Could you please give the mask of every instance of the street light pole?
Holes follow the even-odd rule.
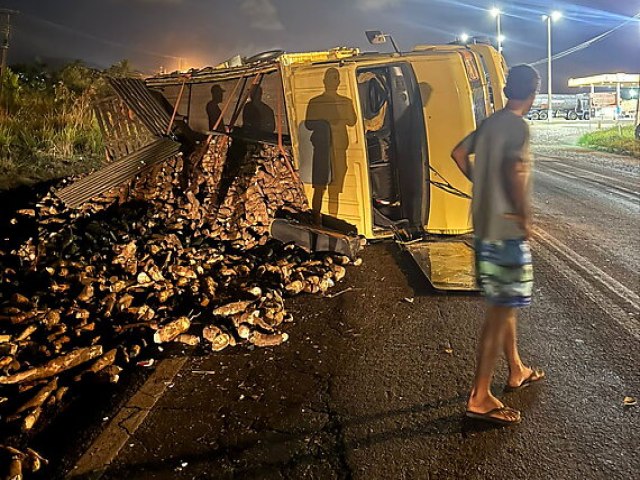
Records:
[[[497,16],[497,32],[498,48],[498,52],[502,54],[502,44],[501,23],[501,15],[500,12]]]
[[[548,107],[547,112],[548,118],[548,122],[551,122],[553,113],[552,100],[552,43],[551,32],[552,28],[551,26],[552,22],[558,20],[562,17],[562,13],[558,11],[554,11],[547,15],[543,15],[542,19],[547,22],[547,42],[548,64]]]
[[[502,53],[502,41],[503,39],[501,31],[501,17],[502,13],[500,9],[494,6],[490,11],[491,15],[496,18],[497,38],[496,36],[498,51],[500,53]]]

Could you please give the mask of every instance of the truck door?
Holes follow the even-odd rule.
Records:
[[[432,234],[447,235],[469,233],[472,229],[470,211],[471,184],[460,171],[451,157],[452,150],[463,138],[476,128],[472,93],[461,57],[457,52],[426,52],[410,59],[418,82],[422,101],[425,129],[425,134],[428,139],[428,147],[430,187],[428,221],[425,225],[425,230]]]
[[[476,128],[475,99],[479,108],[485,108],[484,98],[478,96],[474,97],[462,57],[457,51],[416,56],[410,60],[419,84],[428,139],[430,178],[430,196],[428,221],[425,226],[426,232],[433,235],[427,236],[423,241],[402,245],[436,289],[469,291],[476,290],[474,253],[467,237],[443,237],[443,235],[457,235],[471,232],[471,184],[459,170],[450,155],[455,145]],[[480,116],[487,111],[480,110]]]
[[[373,236],[373,227],[365,144],[359,106],[357,86],[355,79],[355,65],[341,66],[337,64],[295,65],[284,69],[283,75],[288,116],[291,122],[290,130],[295,161],[300,173],[310,204],[314,210],[350,223],[357,228],[358,233],[369,238]]]
[[[364,125],[374,216],[374,222],[377,226],[402,225],[417,233],[421,232],[426,219],[428,200],[428,164],[424,121],[418,85],[413,71],[407,62],[362,67],[357,70],[360,104]]]

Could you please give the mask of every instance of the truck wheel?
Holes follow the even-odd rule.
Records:
[[[539,113],[537,112],[534,112],[530,113],[530,119],[536,121],[534,120],[539,120]]]
[[[548,112],[544,111],[541,111],[539,114],[539,119],[542,120],[547,120],[548,118]]]
[[[572,120],[572,121],[577,119],[578,117],[577,113],[574,111],[570,111],[569,113],[568,111],[567,118],[568,120]]]
[[[584,112],[583,116],[582,117],[583,120],[590,120],[590,113],[588,112]]]

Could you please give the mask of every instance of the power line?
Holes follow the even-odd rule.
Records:
[[[551,57],[552,60],[556,60],[585,49],[602,40],[621,28],[622,28],[631,22],[640,18],[640,13],[638,13],[621,24],[608,31],[605,32],[594,37],[571,48],[556,54]],[[542,64],[548,61],[548,56],[537,61],[529,64],[535,66]]]
[[[77,29],[48,20],[43,19],[33,15],[24,13],[23,16],[28,18],[34,21],[66,32],[113,47],[139,53],[145,55],[160,58],[176,60],[180,61],[182,57],[168,55],[153,51],[137,48],[118,42],[102,38]]]

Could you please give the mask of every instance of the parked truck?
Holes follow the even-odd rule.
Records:
[[[552,118],[564,118],[568,120],[589,120],[593,115],[593,110],[591,107],[591,102],[588,94],[552,94]],[[547,93],[539,93],[536,98],[528,116],[529,120],[547,120],[549,114],[548,97]]]

